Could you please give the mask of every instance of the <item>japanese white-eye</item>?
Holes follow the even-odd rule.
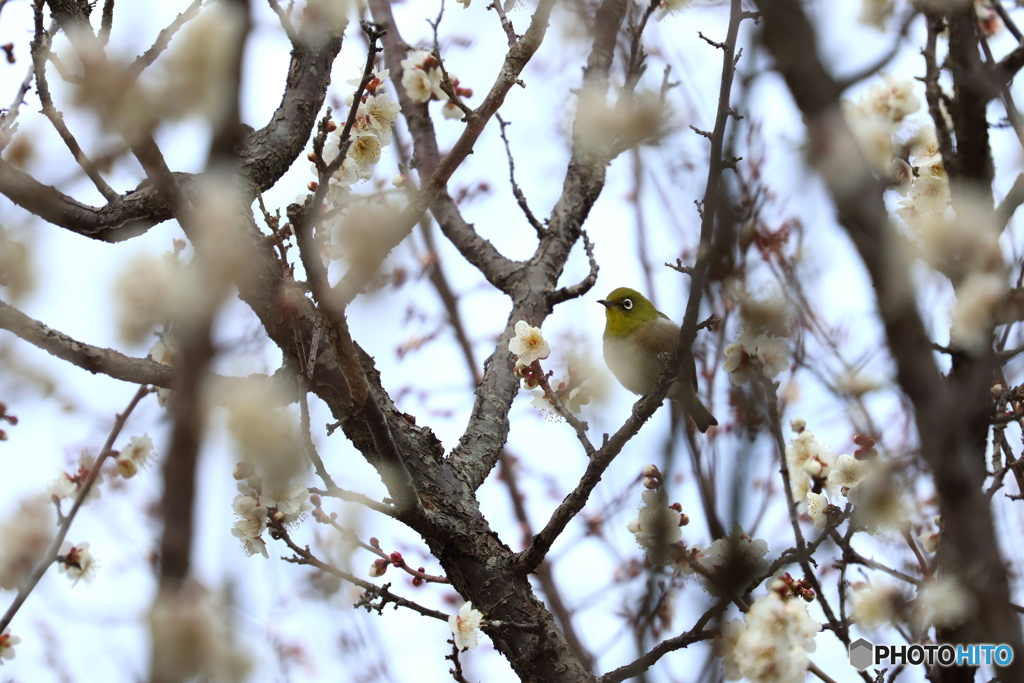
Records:
[[[621,385],[634,393],[644,395],[652,391],[661,372],[660,354],[673,352],[679,337],[680,328],[661,312],[642,294],[630,288],[619,288],[597,302],[605,306],[606,324],[603,339],[603,350],[606,363]],[[666,396],[681,405],[700,431],[705,432],[709,426],[718,424],[716,419],[697,397],[697,376],[694,356],[688,349],[680,361],[679,375]]]

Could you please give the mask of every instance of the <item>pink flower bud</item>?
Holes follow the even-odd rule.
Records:
[[[389,557],[392,563],[396,566],[403,566],[404,562],[402,555],[397,551],[391,553]]]
[[[682,507],[680,503],[676,502],[668,506],[672,509],[677,511],[681,513],[682,511]]]
[[[653,464],[649,464],[644,468],[642,472],[642,476],[649,478],[660,478],[661,474],[657,466]]]
[[[310,502],[317,508],[320,508],[322,503],[320,496],[317,494],[311,494],[309,497]]]
[[[379,540],[375,537],[370,537],[369,542],[370,546],[374,548],[379,548],[380,544]]]
[[[685,513],[681,513],[680,516],[679,526],[684,526],[688,525],[690,521],[688,517]]]
[[[657,480],[649,477],[643,480],[643,486],[648,489],[655,489],[659,487],[661,483]]]
[[[423,578],[417,577],[413,577],[412,581],[412,585],[416,587],[421,586],[424,582]]]
[[[318,189],[319,185],[318,182],[314,181],[310,181],[307,186],[307,189],[312,192],[314,192]]]
[[[337,125],[333,120],[329,120],[327,123],[327,128],[328,132],[333,132],[337,129]]]
[[[12,415],[5,415],[4,417],[12,426],[16,426],[18,423],[18,419],[16,416]]]

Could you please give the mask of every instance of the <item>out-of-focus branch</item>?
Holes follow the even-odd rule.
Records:
[[[115,0],[105,0],[101,17],[101,26],[98,35],[103,46],[105,47],[109,41],[109,37],[112,26]]]
[[[238,157],[243,179],[261,192],[274,185],[303,150],[325,97],[333,62],[340,49],[341,35],[323,41],[293,48],[286,87],[280,104],[264,128],[249,133],[239,149]],[[146,184],[123,196],[118,204],[97,208],[85,205],[49,186],[44,185],[0,158],[0,191],[15,203],[51,223],[90,238],[110,242],[125,240],[143,233],[151,227],[172,217],[172,212],[155,187]],[[175,173],[174,177],[187,197],[201,189],[201,179],[193,174]],[[3,123],[7,131],[9,118]]]
[[[1024,201],[1024,174],[1019,174],[1004,198],[996,208],[995,219],[995,225],[999,231],[1005,230],[1014,213]]]
[[[972,619],[982,643],[994,637],[1016,649],[1024,649],[1019,622],[1009,605],[1009,588],[993,526],[991,510],[981,488],[984,471],[984,439],[977,443],[978,424],[988,420],[991,370],[987,363],[974,366],[970,375],[949,386],[944,385],[931,352],[931,343],[916,308],[908,268],[892,245],[888,217],[882,198],[883,185],[874,180],[864,158],[843,158],[844,178],[826,177],[842,225],[846,228],[872,279],[889,346],[896,363],[898,381],[914,406],[922,456],[930,464],[939,496],[944,528],[939,565],[959,577],[981,608]],[[856,143],[840,112],[838,88],[815,52],[816,34],[799,0],[757,0],[764,22],[763,42],[773,57],[809,127],[812,150],[856,149]],[[983,149],[970,152],[960,176],[980,180],[989,177],[987,133],[975,130],[974,119],[963,116],[959,125],[965,135],[984,136]],[[1024,678],[1024,659],[996,672],[1000,680],[1015,681]],[[973,41],[973,5],[970,16],[957,17],[954,26],[968,21]],[[957,45],[960,64],[972,48]],[[929,21],[929,42],[931,46],[934,21]],[[957,138],[962,147],[968,141]]]
[[[57,535],[32,574],[20,588],[13,602],[0,620],[0,633],[6,628],[51,564],[57,559],[62,545],[79,510],[91,491],[100,472],[102,464],[113,452],[113,445],[136,406],[151,391],[147,386],[140,386],[124,411],[116,416],[114,424],[104,445],[77,494],[71,509],[61,520]]]

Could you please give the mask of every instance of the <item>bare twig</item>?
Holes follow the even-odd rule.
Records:
[[[500,135],[504,144],[509,164],[509,175],[513,193],[520,207],[531,226],[534,228],[538,236],[542,236],[546,229],[536,217],[531,210],[524,194],[515,179],[515,166],[508,139],[506,136],[506,127],[511,123],[506,121],[498,114],[495,115],[500,125]]]

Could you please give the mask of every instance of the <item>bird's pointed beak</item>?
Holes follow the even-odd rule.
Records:
[[[598,300],[597,303],[601,304],[607,308],[614,306],[615,305],[611,302],[606,300]]]

